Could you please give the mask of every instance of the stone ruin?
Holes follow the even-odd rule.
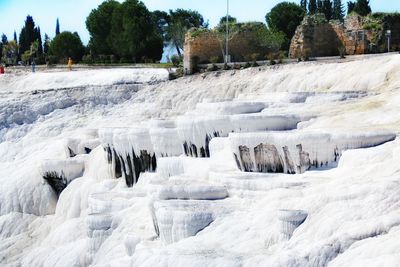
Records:
[[[356,14],[351,15],[345,18],[343,22],[337,20],[327,21],[322,13],[312,16],[306,16],[296,30],[295,34],[291,41],[289,53],[289,58],[321,57],[326,56],[337,56],[341,54],[352,55],[374,53],[387,51],[387,40],[385,35],[386,31],[390,29],[392,33],[391,40],[391,50],[398,50],[400,47],[400,17],[395,14],[376,14],[366,17],[362,17]]]

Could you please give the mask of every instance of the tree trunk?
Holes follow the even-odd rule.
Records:
[[[181,57],[181,52],[179,47],[175,42],[175,46],[179,57]]]

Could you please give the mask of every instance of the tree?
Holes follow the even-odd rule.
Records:
[[[228,14],[228,23],[237,23],[237,18],[233,17],[229,15]],[[224,16],[220,18],[219,25],[226,25],[227,17],[227,16]]]
[[[35,40],[37,43],[37,48],[38,46],[37,52],[37,56],[41,57],[43,54],[43,45],[41,36],[40,27],[37,27],[35,30]]]
[[[325,16],[328,21],[332,19],[333,11],[332,3],[331,0],[324,0],[322,3],[322,9]]]
[[[224,57],[224,62],[227,63],[225,53],[226,55],[226,41],[230,42],[239,30],[239,26],[237,23],[233,22],[229,22],[229,27],[228,32],[227,34],[227,29],[225,24],[221,24],[221,22],[213,31],[213,32],[219,42],[222,55],[223,59]]]
[[[3,47],[4,47],[8,44],[8,40],[7,36],[3,33],[1,37],[0,48],[0,60],[2,59],[3,55]]]
[[[38,50],[39,52],[39,44],[38,39],[31,44],[30,49],[25,51],[21,56],[21,60],[26,64],[30,64],[28,63],[33,61],[31,60],[37,59],[39,55]]]
[[[48,35],[46,33],[44,39],[43,51],[45,55],[47,55],[49,51],[50,43],[50,39]]]
[[[13,38],[15,38],[13,40],[17,43],[18,42],[17,39],[17,35],[15,29],[14,32]]]
[[[59,18],[57,18],[56,23],[56,27],[55,32],[56,36],[60,34],[60,27]]]
[[[302,7],[294,3],[283,2],[278,4],[273,8],[271,10],[266,16],[266,21],[270,30],[274,32],[281,32],[285,34],[285,42],[282,48],[286,50],[289,48],[291,38],[292,38],[295,32],[297,27],[301,22],[305,16],[305,12]]]
[[[355,2],[349,1],[347,4],[347,13],[349,14],[353,12],[356,4]]]
[[[113,0],[109,0],[104,2],[95,9],[91,11],[89,15],[86,20],[86,26],[90,34],[89,47],[94,54],[97,55],[101,54],[106,55],[112,54],[112,49],[110,45],[111,41],[109,38],[111,30],[111,23],[114,10],[120,5],[119,2]]]
[[[8,39],[6,35],[3,33],[1,37],[1,42],[4,46],[5,45],[8,43]]]
[[[26,19],[25,24],[21,31],[19,38],[19,52],[21,56],[25,51],[29,50],[32,43],[36,40],[37,34],[35,31],[35,23],[32,17],[33,16],[28,15]]]
[[[318,0],[317,3],[317,12],[315,13],[324,13],[324,9],[323,6],[324,8],[323,4],[323,0]]]
[[[60,62],[65,62],[70,57],[76,62],[81,60],[84,53],[85,49],[79,36],[76,32],[72,33],[67,31],[64,31],[58,35],[51,41],[50,46],[50,53]]]
[[[306,0],[301,0],[300,2],[300,6],[307,12],[308,1]]]
[[[169,14],[170,18],[166,31],[166,41],[172,43],[175,47],[177,51],[178,55],[181,55],[181,49],[182,51],[185,39],[185,35],[187,31],[191,28],[206,28],[209,26],[204,21],[204,19],[202,15],[196,11],[180,9],[178,9],[175,11],[170,10]]]
[[[316,13],[317,11],[317,4],[316,0],[310,0],[309,3],[308,10],[309,8],[309,13],[312,15]]]
[[[333,5],[333,19],[334,19],[338,20],[343,21],[344,17],[344,8],[342,3],[341,0],[334,0]]]
[[[285,35],[281,32],[273,32],[263,25],[263,26],[258,29],[255,31],[254,40],[255,45],[271,52],[278,52],[285,40]]]
[[[5,45],[3,45],[3,47],[2,60],[8,64],[14,64],[14,66],[17,62],[18,56],[18,44],[14,41],[10,41]]]
[[[357,0],[357,2],[355,4],[353,11],[354,11],[360,15],[363,16],[365,16],[371,13],[371,8],[369,4],[369,0]]]
[[[153,60],[161,60],[163,49],[163,40],[158,31],[151,14],[143,3],[137,0],[127,0],[116,7],[113,13],[109,38],[111,48],[115,54],[122,58],[138,61],[142,60],[146,58]]]
[[[153,12],[152,13],[152,18],[157,28],[160,35],[164,38],[166,33],[167,28],[170,22],[170,17],[168,13],[164,11],[161,11],[157,10]]]

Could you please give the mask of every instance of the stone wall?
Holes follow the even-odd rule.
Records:
[[[193,71],[193,66],[196,64],[205,64],[210,63],[210,59],[213,57],[218,57],[220,62],[223,62],[223,51],[225,51],[224,43],[220,42],[213,32],[206,30],[193,29],[186,34],[184,48],[184,72],[190,75]],[[271,52],[264,47],[258,47],[254,39],[254,34],[252,30],[242,30],[235,34],[229,42],[229,54],[231,58],[231,62],[235,62],[250,61],[251,55],[257,55],[257,59],[265,59],[266,55]],[[259,23],[247,28],[251,29],[255,29],[259,26],[264,26],[266,25]]]
[[[317,16],[306,16],[301,25],[299,25],[291,42],[289,55],[292,58],[313,57],[336,56],[340,54],[340,49],[344,49],[346,54],[350,55],[367,53],[368,51],[367,31],[363,30],[358,20],[358,16],[351,17],[343,23],[336,21],[327,22],[325,19]]]
[[[400,16],[383,15],[378,19],[373,16],[367,17],[362,17],[355,15],[347,17],[343,23],[336,21],[327,21],[319,15],[314,16],[308,16],[304,18],[303,22],[299,25],[291,42],[289,54],[290,58],[333,56],[340,55],[340,50],[344,50],[345,54],[350,55],[383,52],[387,51],[387,40],[384,34],[388,28],[392,30],[392,35],[391,46],[394,51],[400,49]],[[369,28],[368,25],[374,25],[375,28]]]

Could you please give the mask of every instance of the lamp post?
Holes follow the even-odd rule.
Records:
[[[227,0],[227,6],[226,23],[226,45],[225,58],[225,62],[226,64],[229,63],[229,0]]]
[[[386,32],[386,36],[388,41],[388,52],[390,52],[390,42],[391,34],[391,30],[387,30]]]

